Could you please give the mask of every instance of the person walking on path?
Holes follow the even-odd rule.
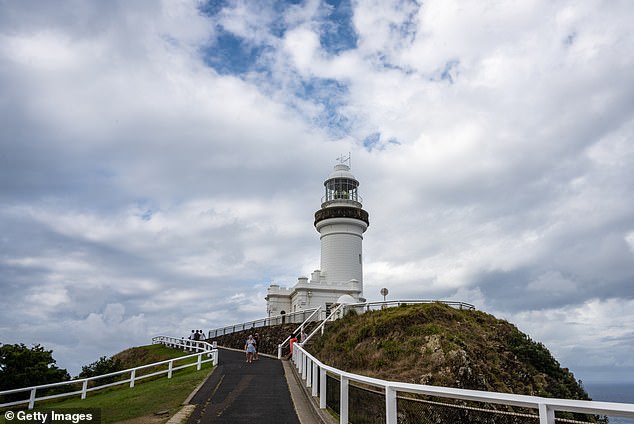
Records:
[[[252,363],[254,353],[256,352],[255,341],[252,335],[249,335],[247,340],[246,341],[245,345],[246,355],[246,362],[251,363]]]

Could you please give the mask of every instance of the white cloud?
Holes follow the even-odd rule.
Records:
[[[547,309],[509,314],[503,317],[516,324],[535,340],[543,342],[553,353],[562,365],[572,369],[578,378],[586,373],[593,379],[609,379],[613,381],[628,381],[628,374],[634,367],[634,363],[629,352],[634,332],[629,324],[633,320],[634,302],[630,300],[612,298],[603,300],[590,299],[581,304],[554,309]],[[586,371],[598,367],[605,367],[607,375],[603,377],[595,371]]]
[[[634,254],[634,231],[630,232],[626,235],[625,239],[627,242],[632,253]]]
[[[317,34],[309,28],[299,27],[288,32],[285,37],[284,46],[295,66],[303,73],[310,77],[314,62],[319,59],[318,53],[319,45],[319,38]]]

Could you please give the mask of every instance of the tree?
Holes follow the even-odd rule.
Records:
[[[111,358],[103,356],[96,361],[88,365],[82,366],[82,370],[78,377],[82,378],[93,377],[119,371],[123,369],[122,363],[119,359]],[[100,384],[106,384],[115,381],[118,376],[113,376],[111,377],[107,377],[99,380]]]
[[[56,362],[52,355],[52,350],[46,350],[41,345],[37,344],[30,348],[23,344],[5,344],[0,346],[0,390],[7,390],[70,380],[70,376],[66,369],[62,369],[56,366]],[[20,398],[24,396],[21,392],[14,397]]]

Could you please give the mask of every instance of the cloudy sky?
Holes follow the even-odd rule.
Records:
[[[323,182],[341,154],[351,153],[352,165],[371,224],[364,238],[364,295],[370,300],[380,300],[379,288],[389,287],[391,299],[459,299],[513,323],[549,349],[583,381],[634,381],[634,33],[632,1],[357,1],[75,1],[0,1],[0,343],[40,343],[53,351],[59,365],[76,375],[82,366],[133,345],[147,344],[157,334],[180,335],[264,316],[266,288],[272,283],[289,286],[319,267],[319,239],[312,222],[323,192]]]

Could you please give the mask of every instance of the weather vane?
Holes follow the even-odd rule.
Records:
[[[340,164],[344,164],[347,162],[349,167],[351,168],[351,156],[350,151],[347,156],[342,154],[341,156],[337,158],[337,160]]]

